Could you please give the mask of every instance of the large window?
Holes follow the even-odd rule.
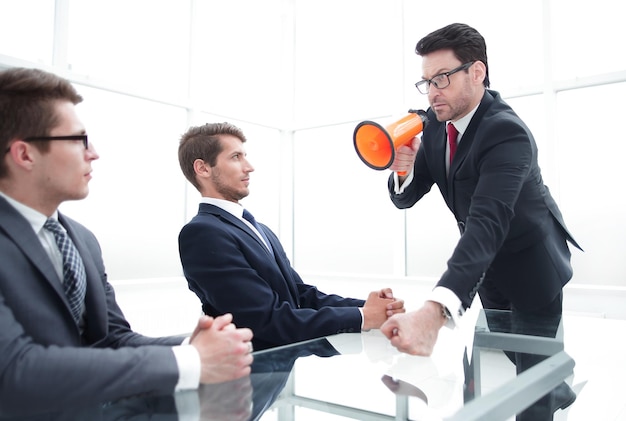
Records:
[[[187,122],[185,109],[78,85],[77,89],[85,98],[83,103],[77,106],[77,110],[87,129],[91,142],[101,157],[93,163],[93,178],[90,184],[90,193],[86,200],[75,202],[68,202],[62,205],[62,210],[93,230],[102,245],[105,263],[111,279],[122,279],[178,276],[181,272],[177,243],[178,233],[184,222],[185,182],[177,161],[177,150],[178,140]]]
[[[280,236],[296,268],[303,273],[388,278],[424,278],[434,283],[443,271],[459,235],[453,219],[436,189],[411,210],[396,210],[385,190],[388,171],[372,171],[359,160],[352,145],[352,131],[360,120],[374,120],[383,124],[413,108],[427,108],[427,99],[412,86],[421,76],[421,60],[414,52],[415,43],[428,32],[452,22],[465,22],[477,28],[487,39],[491,86],[499,91],[531,128],[539,146],[539,160],[545,181],[559,203],[569,227],[587,252],[574,251],[574,283],[623,286],[626,276],[624,231],[620,224],[625,176],[619,166],[626,142],[622,131],[613,132],[612,123],[620,120],[619,100],[626,94],[626,56],[620,53],[624,32],[619,1],[597,0],[592,8],[579,0],[534,0],[513,3],[494,0],[448,1],[433,12],[432,3],[409,0],[270,0],[205,1],[201,0],[4,0],[0,2],[0,67],[34,66],[57,72],[73,81],[86,100],[77,108],[101,157],[95,164],[90,196],[85,201],[63,204],[63,210],[94,230],[100,240],[111,279],[181,276],[176,237],[182,225],[195,214],[199,195],[183,177],[177,163],[177,141],[188,126],[227,120],[240,126],[249,138],[245,148],[256,170],[252,175],[251,194],[244,203]]]
[[[45,65],[52,65],[55,21],[55,2],[48,0],[5,0],[0,3],[0,55],[5,56],[3,61],[11,57]]]

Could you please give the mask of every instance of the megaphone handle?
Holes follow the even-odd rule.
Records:
[[[423,110],[413,109],[409,109],[408,112],[414,114],[418,115],[421,119],[422,121],[422,126],[419,130],[418,135],[422,130],[428,123],[428,118],[426,112]],[[407,171],[398,171],[397,174],[402,177],[407,175]]]

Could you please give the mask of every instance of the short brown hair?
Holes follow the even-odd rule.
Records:
[[[35,136],[48,136],[51,129],[58,125],[58,116],[55,111],[54,105],[56,101],[69,101],[76,105],[83,100],[69,81],[51,73],[39,69],[19,68],[12,68],[0,72],[0,151],[5,151],[13,139]],[[6,168],[4,160],[0,160],[0,178],[6,176]],[[50,146],[46,143],[36,146],[45,151]]]
[[[201,159],[211,167],[215,167],[217,160],[217,156],[222,152],[222,146],[220,140],[220,135],[231,135],[236,137],[243,142],[247,141],[241,129],[230,123],[224,122],[222,123],[210,123],[200,126],[190,127],[181,137],[178,152],[179,162],[181,169],[187,180],[199,190],[201,190],[195,176],[194,163],[197,159]]]
[[[486,70],[486,74],[483,84],[487,89],[490,85],[486,43],[482,35],[475,29],[463,23],[453,23],[430,33],[418,42],[415,50],[417,55],[423,56],[436,51],[447,49],[452,50],[456,58],[465,63],[476,61],[480,61],[484,63]]]

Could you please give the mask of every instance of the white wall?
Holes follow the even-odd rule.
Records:
[[[492,87],[503,94],[533,130],[540,146],[540,162],[544,175],[584,253],[573,251],[574,277],[566,292],[566,305],[576,311],[614,317],[615,311],[602,309],[606,303],[623,303],[626,275],[623,183],[625,178],[619,163],[626,144],[623,130],[614,136],[610,123],[620,120],[626,81],[626,55],[620,53],[624,33],[618,1],[597,0],[592,8],[582,1],[544,0],[517,2],[455,0],[440,4],[415,0],[233,0],[225,1],[179,0],[58,0],[56,10],[51,0],[1,0],[0,5],[0,66],[37,66],[70,78],[86,99],[78,110],[102,159],[95,163],[90,196],[84,201],[64,204],[62,210],[91,227],[101,241],[110,278],[118,285],[151,294],[149,284],[182,276],[177,249],[177,232],[196,211],[198,194],[181,176],[176,155],[178,139],[188,126],[211,121],[230,121],[241,126],[249,138],[246,148],[255,167],[247,206],[280,235],[297,269],[313,283],[343,281],[357,292],[378,280],[402,287],[415,281],[421,289],[435,283],[459,235],[453,221],[436,190],[409,211],[396,210],[385,193],[387,173],[370,170],[358,159],[351,143],[354,125],[366,118],[388,123],[411,108],[427,108],[426,99],[412,86],[421,76],[421,60],[413,53],[416,41],[430,31],[456,20],[475,26],[487,39]]]

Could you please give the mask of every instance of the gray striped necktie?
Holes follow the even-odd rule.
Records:
[[[70,305],[71,311],[76,322],[79,322],[84,306],[86,286],[86,276],[84,266],[81,258],[75,246],[67,233],[57,220],[50,218],[44,223],[44,228],[53,233],[56,243],[62,255],[63,261],[63,284],[64,290]]]

